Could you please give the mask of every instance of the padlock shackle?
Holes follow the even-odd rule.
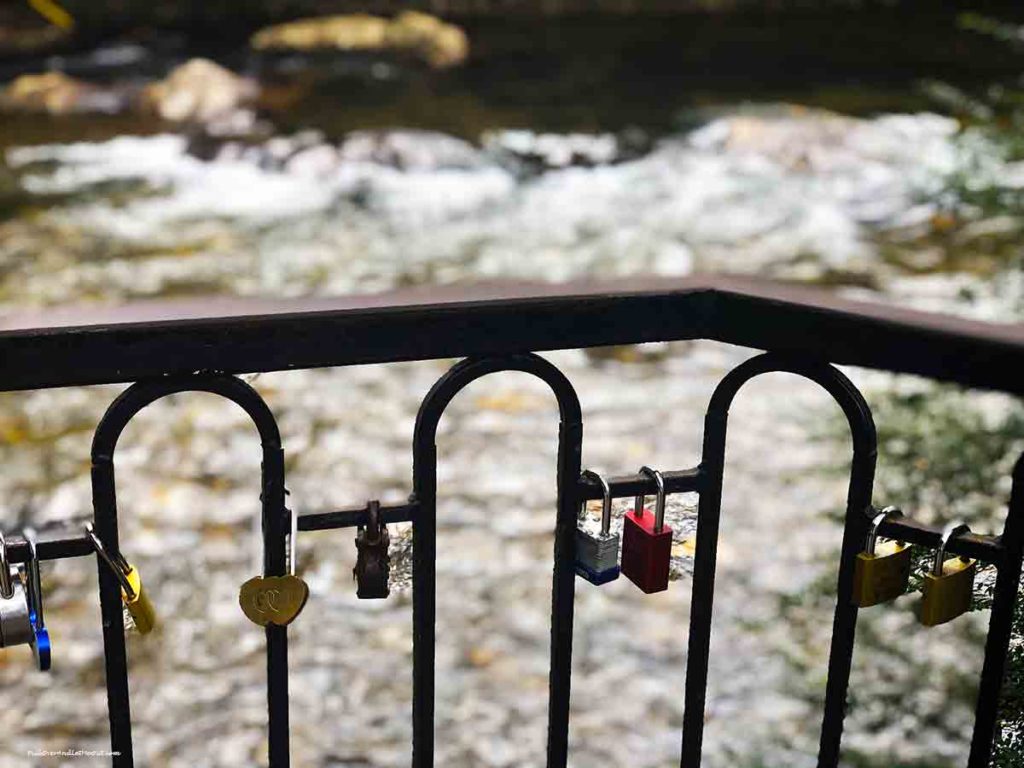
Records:
[[[865,546],[865,554],[873,556],[875,552],[878,528],[881,524],[891,517],[903,517],[904,514],[900,508],[893,506],[887,506],[880,511],[872,520],[870,526]]]
[[[136,593],[128,577],[131,567],[119,551],[110,552],[96,534],[92,522],[86,522],[83,527],[97,554],[110,568],[116,577],[128,601],[136,599]]]
[[[943,567],[945,559],[945,550],[950,540],[962,534],[971,532],[969,526],[963,521],[948,523],[942,531],[939,547],[937,548],[933,565],[933,575],[939,577],[943,576]]]
[[[11,578],[9,561],[7,555],[6,539],[0,530],[0,596],[4,599],[11,599],[14,595],[14,586]]]
[[[45,622],[39,558],[37,553],[35,529],[25,528],[22,534],[29,548],[29,558],[25,564],[26,597],[32,631],[31,647],[39,671],[47,671],[51,669],[52,645]]]
[[[359,533],[364,533],[364,541],[370,545],[374,545],[379,544],[387,528],[387,524],[383,522],[381,515],[381,506],[379,500],[374,499],[367,502],[367,525],[359,525],[357,529],[357,538]]]
[[[44,619],[41,580],[37,551],[35,530],[26,527],[22,534],[28,546],[29,552],[29,558],[26,562],[26,570],[29,605],[34,609],[37,625],[42,628],[45,624]]]
[[[660,472],[646,465],[640,468],[639,473],[654,478],[657,488],[654,533],[660,533],[664,526],[664,522],[666,503],[666,490],[663,476]],[[635,510],[638,515],[642,515],[645,504],[645,495],[641,494],[635,497]]]
[[[297,545],[298,523],[298,516],[293,510],[287,509],[290,519],[288,559],[289,574],[295,577],[297,566]]]
[[[580,477],[592,481],[596,482],[602,487],[602,505],[601,532],[602,536],[609,536],[610,530],[612,511],[612,492],[609,484],[601,475],[594,471],[587,469],[582,472]],[[583,508],[586,504],[586,500],[582,500]]]

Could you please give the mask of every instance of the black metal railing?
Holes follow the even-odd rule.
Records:
[[[140,409],[169,394],[186,391],[212,392],[236,402],[251,416],[263,446],[261,499],[265,575],[285,575],[292,513],[285,506],[285,456],[273,413],[255,391],[234,373],[465,356],[441,378],[422,401],[414,432],[412,493],[407,503],[379,508],[383,523],[413,523],[413,767],[434,766],[434,666],[437,457],[435,437],[440,418],[455,395],[474,380],[499,371],[524,371],[546,382],[556,397],[560,413],[552,607],[547,766],[561,768],[567,765],[574,600],[577,511],[583,501],[602,497],[600,485],[581,478],[582,420],[580,404],[570,380],[534,351],[615,344],[705,338],[768,350],[735,368],[716,388],[706,415],[702,458],[698,467],[663,473],[666,493],[699,493],[681,749],[683,768],[700,766],[729,405],[743,384],[762,373],[785,370],[818,383],[838,403],[849,423],[853,449],[818,764],[830,768],[838,765],[858,609],[851,597],[854,565],[876,511],[871,498],[877,451],[872,413],[859,391],[832,363],[849,363],[1019,394],[1023,392],[1024,330],[845,301],[799,289],[720,278],[603,285],[477,287],[288,303],[235,301],[214,317],[207,306],[151,305],[106,313],[57,313],[0,317],[0,358],[5,362],[0,391],[134,381],[112,404],[97,427],[92,447],[93,520],[97,535],[115,552],[119,543],[113,455],[122,430]],[[1024,458],[1016,465],[1005,528],[997,535],[966,534],[949,542],[948,552],[995,565],[998,569],[968,768],[988,766],[1024,551]],[[133,765],[130,702],[120,583],[109,568],[98,565],[113,765]],[[275,768],[289,765],[287,627],[266,626],[269,762]],[[943,532],[910,517],[888,517],[877,530],[881,535],[936,549]],[[323,530],[368,524],[370,507],[298,515],[297,530]],[[86,536],[39,540],[36,551],[40,560],[91,555],[95,550]],[[614,498],[655,493],[655,480],[641,473],[607,480]],[[10,538],[7,553],[13,563],[31,558],[29,543]]]

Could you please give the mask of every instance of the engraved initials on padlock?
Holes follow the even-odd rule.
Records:
[[[859,553],[855,562],[852,594],[853,602],[860,607],[869,607],[896,599],[906,591],[911,569],[911,548],[905,542],[889,540],[877,544],[877,531],[880,524],[889,517],[902,516],[902,512],[895,507],[887,507],[872,520],[864,552]]]
[[[378,501],[372,500],[367,504],[369,519],[367,526],[358,528],[356,541],[357,553],[357,561],[352,574],[357,581],[357,597],[361,599],[381,599],[389,597],[390,558],[389,554],[390,538],[387,527],[380,518],[380,505]]]
[[[935,626],[952,620],[969,610],[973,597],[973,588],[977,560],[958,557],[945,559],[945,550],[950,539],[970,531],[969,527],[963,523],[952,523],[944,529],[939,547],[936,552],[932,572],[924,575],[923,590],[919,619],[924,626]]]
[[[657,485],[656,513],[652,514],[645,510],[643,495],[636,497],[634,508],[627,513],[624,519],[621,572],[647,594],[667,590],[670,567],[672,539],[672,529],[664,524],[666,495],[663,477],[661,473],[644,465],[639,473],[653,477]]]
[[[576,534],[576,556],[575,567],[577,574],[595,585],[605,584],[618,578],[620,573],[618,562],[619,544],[619,535],[610,533],[612,499],[610,486],[599,474],[588,469],[580,476],[598,482],[603,490],[601,529],[599,534],[591,534],[577,527]],[[583,501],[582,508],[584,511],[587,503]]]

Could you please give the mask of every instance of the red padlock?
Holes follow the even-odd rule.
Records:
[[[668,586],[672,541],[672,529],[664,524],[666,495],[664,481],[660,472],[644,465],[639,473],[653,477],[657,485],[656,511],[652,513],[645,509],[645,497],[641,495],[636,497],[633,510],[627,512],[624,521],[621,562],[621,573],[630,579],[644,592],[648,594],[666,590]]]

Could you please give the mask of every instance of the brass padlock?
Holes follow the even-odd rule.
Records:
[[[130,590],[126,590],[122,584],[122,598],[137,630],[144,635],[150,633],[156,624],[156,614],[154,606],[150,600],[142,582],[138,569],[126,562],[128,570],[125,574]]]
[[[868,607],[893,600],[905,593],[909,582],[911,566],[911,548],[906,542],[889,540],[877,544],[877,532],[880,524],[890,517],[902,517],[902,511],[895,507],[886,507],[872,520],[864,551],[858,554],[855,562],[852,595],[853,603],[860,607]]]
[[[945,549],[952,538],[970,531],[969,527],[963,523],[952,523],[944,529],[939,547],[936,553],[932,572],[924,575],[923,592],[919,617],[922,624],[926,626],[935,626],[952,620],[969,610],[973,597],[973,588],[977,560],[957,556],[945,560]]]
[[[138,632],[144,635],[150,633],[156,624],[156,614],[155,609],[144,588],[139,571],[126,560],[120,552],[110,553],[94,531],[92,523],[85,523],[85,530],[99,556],[111,569],[120,583],[122,600]]]
[[[241,587],[239,593],[239,604],[244,614],[255,624],[265,627],[272,625],[285,627],[295,620],[302,611],[309,597],[309,588],[305,581],[296,575],[297,565],[297,549],[298,515],[289,510],[285,509],[290,519],[290,532],[288,540],[288,573],[281,576],[266,576],[263,567],[265,561],[262,550],[259,554],[257,566],[265,574],[248,579]],[[262,540],[262,520],[256,518],[256,531]]]

